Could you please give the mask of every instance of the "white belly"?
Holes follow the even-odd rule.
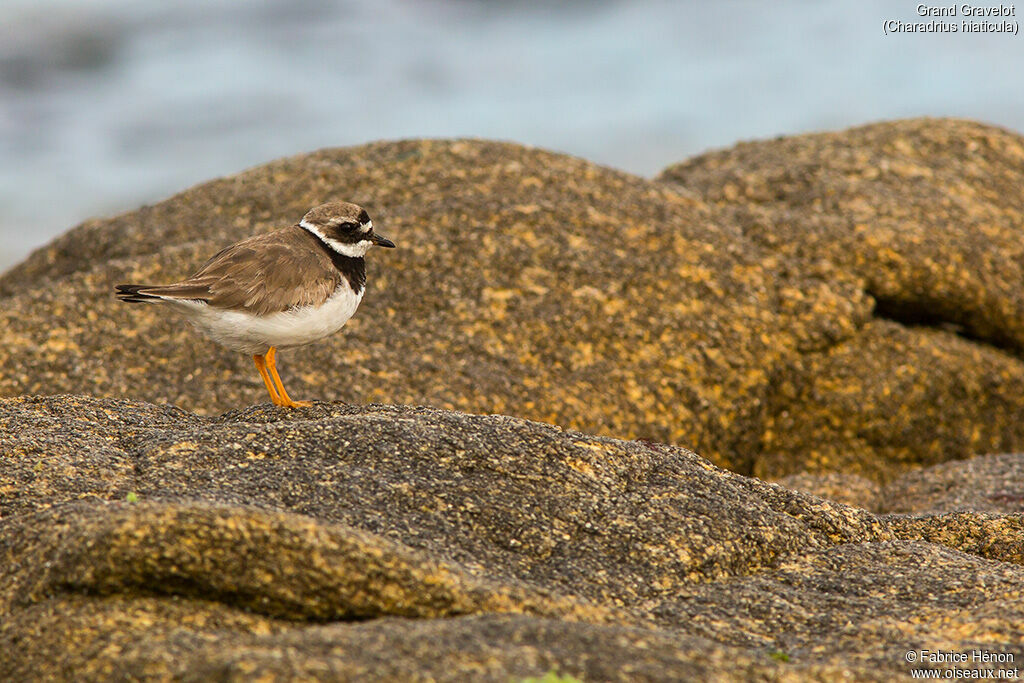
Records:
[[[241,311],[230,311],[213,308],[203,302],[185,301],[170,301],[199,329],[216,342],[228,348],[249,354],[264,354],[271,346],[282,348],[305,345],[326,337],[338,331],[354,314],[362,298],[362,291],[356,295],[344,280],[332,296],[318,307],[297,308],[264,316],[257,316]]]

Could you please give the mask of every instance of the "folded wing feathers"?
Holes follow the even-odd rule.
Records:
[[[258,315],[265,315],[297,307],[321,304],[334,292],[342,277],[322,250],[310,243],[311,248],[305,248],[302,241],[297,249],[293,235],[290,243],[284,239],[287,229],[249,239],[224,249],[214,256],[187,280],[169,285],[117,285],[117,298],[127,302],[149,302],[165,300],[181,300],[202,301],[213,307],[229,310],[243,310]],[[300,228],[294,227],[304,236],[306,232]]]

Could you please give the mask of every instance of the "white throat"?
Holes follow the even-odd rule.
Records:
[[[338,253],[351,258],[363,257],[372,245],[371,240],[364,240],[354,243],[344,243],[328,237],[321,231],[319,227],[309,223],[304,219],[299,222],[300,226],[313,234],[325,244]]]

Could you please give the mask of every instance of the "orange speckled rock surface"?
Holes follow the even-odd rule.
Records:
[[[881,513],[927,513],[934,514],[959,512],[1024,514],[1024,453],[1013,453],[978,456],[969,459],[949,461],[928,467],[913,469],[882,485],[855,474],[836,472],[803,472],[784,477],[775,482],[788,488]]]
[[[505,416],[477,416],[426,408],[319,403],[288,412],[265,404],[212,417],[140,402],[71,396],[0,399],[0,679],[350,680],[364,678],[509,681],[554,670],[586,680],[888,680],[908,674],[905,651],[936,648],[1018,653],[1024,638],[1024,522],[1019,514],[982,513],[882,516],[725,471],[681,447],[593,436]]]
[[[667,169],[659,179],[691,189],[710,205],[717,222],[731,225],[799,272],[824,265],[853,280],[874,311],[854,334],[802,357],[771,398],[756,474],[774,477],[800,469],[854,471],[882,480],[914,463],[922,464],[1021,448],[1024,333],[1024,139],[1017,133],[965,120],[924,118],[880,123],[843,131],[747,143],[702,155]]]
[[[116,282],[166,282],[186,275],[222,246],[243,237],[296,222],[311,205],[340,197],[361,203],[399,248],[368,254],[369,288],[359,311],[342,332],[318,345],[282,352],[278,357],[289,391],[295,397],[428,405],[481,412],[512,414],[606,434],[698,445],[729,464],[756,448],[770,376],[804,324],[853,330],[854,295],[831,285],[794,276],[785,280],[803,294],[797,312],[780,312],[778,273],[770,258],[734,230],[714,224],[702,202],[669,187],[564,156],[511,144],[471,141],[409,141],[325,151],[287,159],[191,189],[156,206],[79,227],[38,252],[1,279],[0,395],[73,393],[168,402],[208,414],[265,399],[250,358],[214,346],[164,309],[122,304],[111,295]]]
[[[404,141],[327,150],[278,161],[188,190],[153,207],[79,225],[0,278],[0,680],[510,680],[557,671],[587,680],[888,680],[909,674],[908,650],[1024,654],[1024,478],[1024,222],[1022,137],[968,120],[918,119],[740,145],[692,159],[649,181],[551,152],[487,141]],[[399,248],[370,252],[368,293],[345,330],[320,344],[280,353],[278,365],[294,398],[326,399],[294,412],[270,407],[250,358],[215,347],[164,310],[116,302],[114,284],[179,280],[225,244],[294,222],[311,206],[334,198],[359,202]]]
[[[263,400],[263,390],[250,358],[213,346],[166,310],[121,304],[111,295],[114,283],[179,280],[224,244],[296,221],[308,207],[333,198],[361,202],[399,248],[369,254],[369,288],[361,308],[342,332],[318,345],[280,353],[281,370],[293,397],[425,405],[478,412],[511,414],[602,434],[683,444],[734,470],[773,477],[803,470],[846,470],[880,481],[916,464],[1008,450],[1024,445],[1021,283],[1020,136],[978,124],[951,120],[916,120],[749,144],[695,158],[652,182],[565,156],[510,144],[481,141],[406,141],[323,151],[278,161],[194,188],[157,205],[75,228],[0,278],[0,395],[72,393],[167,402],[204,414]]]

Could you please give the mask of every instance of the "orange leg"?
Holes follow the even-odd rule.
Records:
[[[313,404],[307,401],[294,401],[289,397],[277,372],[275,358],[276,348],[271,346],[266,355],[266,364],[280,400],[279,405],[290,407],[307,407]]]
[[[282,405],[282,403],[275,386],[268,372],[266,360],[264,355],[255,354],[253,357],[255,364],[264,382],[271,399],[275,405]]]

